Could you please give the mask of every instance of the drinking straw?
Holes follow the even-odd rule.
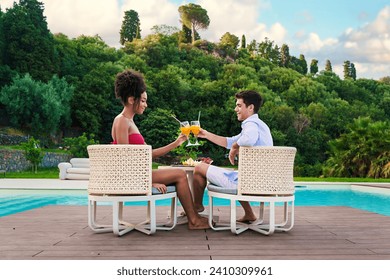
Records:
[[[172,119],[173,118],[181,124],[181,121],[177,119],[174,115],[171,115]]]
[[[198,116],[198,121],[199,123],[201,112],[202,111],[199,111]]]

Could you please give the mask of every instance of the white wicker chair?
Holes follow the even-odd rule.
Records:
[[[220,187],[208,184],[209,206],[209,218],[210,226],[215,230],[231,230],[232,233],[239,234],[245,230],[250,229],[268,235],[272,234],[276,231],[288,231],[292,229],[294,224],[294,202],[295,198],[294,194],[293,173],[294,160],[296,152],[296,148],[292,147],[240,147],[238,170],[239,174],[237,191],[227,190]],[[259,219],[250,224],[240,223],[236,222],[236,204],[238,200],[253,202],[259,202]],[[212,224],[213,210],[213,198],[230,199],[230,224]],[[280,223],[276,223],[276,213],[275,203],[282,202],[284,205],[284,219]],[[269,204],[269,218],[266,224],[264,218],[264,205]],[[289,204],[291,204],[291,208],[289,212]]]
[[[150,145],[91,145],[87,147],[90,161],[90,175],[88,187],[88,223],[90,228],[96,232],[113,232],[120,236],[134,229],[142,232],[146,234],[153,234],[157,230],[170,230],[174,228],[176,224],[177,218],[176,212],[177,198],[175,187],[169,186],[167,194],[162,194],[152,187],[152,150]],[[123,210],[124,202],[134,202],[137,201],[148,201],[146,220],[138,224],[134,224],[123,221]],[[96,222],[97,214],[97,202],[110,202],[113,206],[113,210],[112,225],[101,225]],[[171,199],[171,208],[170,221],[162,225],[157,225],[156,220],[156,200]]]

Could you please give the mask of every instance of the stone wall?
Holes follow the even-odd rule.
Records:
[[[24,152],[21,150],[12,150],[0,149],[0,169],[8,171],[20,171],[27,170],[31,168],[30,162],[25,159]],[[71,156],[67,154],[59,154],[50,152],[46,152],[41,163],[38,167],[56,167],[61,162],[69,162]]]
[[[20,143],[27,142],[28,140],[28,136],[21,136],[15,135],[1,134],[0,132],[0,145],[19,145]]]

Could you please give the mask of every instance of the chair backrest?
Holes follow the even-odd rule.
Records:
[[[238,169],[239,173],[238,182],[238,194],[279,195],[294,194],[293,174],[293,170],[296,148],[292,147],[269,146],[257,146],[255,147],[240,147]]]
[[[90,175],[88,187],[88,193],[93,194],[106,194],[151,195],[152,191],[152,150],[150,145],[117,145],[109,144],[107,145],[90,145],[87,147],[90,163]]]

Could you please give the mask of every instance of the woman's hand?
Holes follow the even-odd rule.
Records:
[[[177,146],[179,146],[184,143],[184,142],[188,140],[188,138],[185,134],[181,133],[177,138],[175,141],[177,144]]]
[[[167,192],[167,188],[166,185],[158,183],[153,183],[153,187],[160,191],[161,193],[165,194]]]

